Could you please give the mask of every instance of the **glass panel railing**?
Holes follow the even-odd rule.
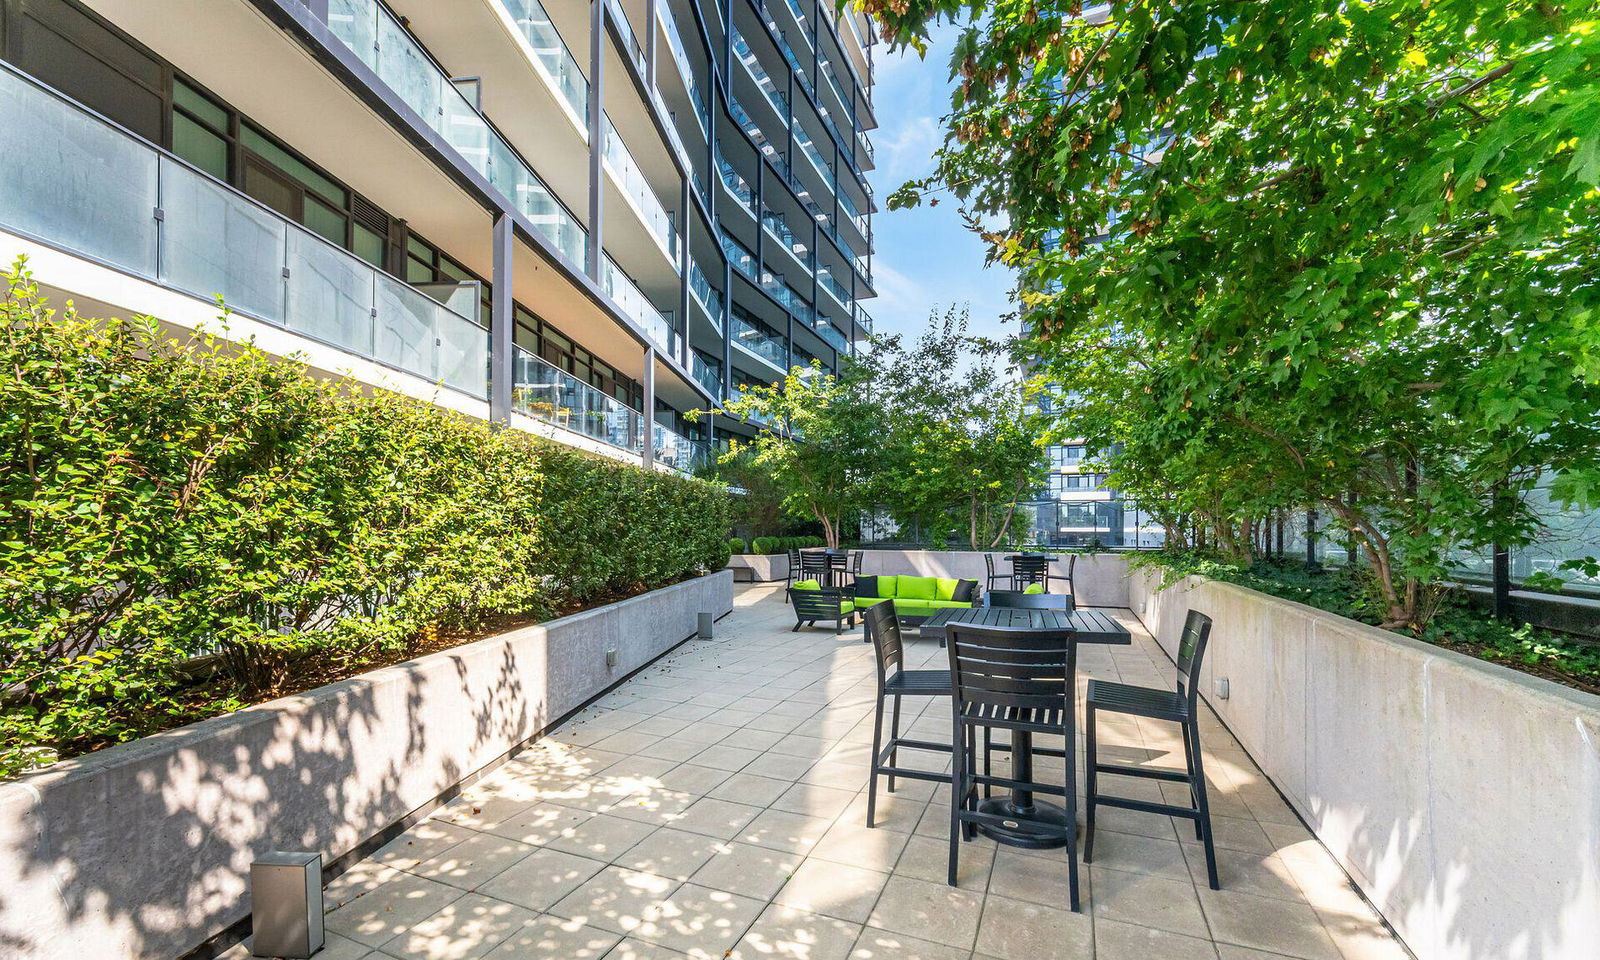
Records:
[[[733,343],[761,357],[780,369],[785,368],[788,359],[786,346],[781,337],[769,333],[744,316],[741,310],[736,309],[730,319],[730,326],[733,336]]]
[[[641,413],[516,345],[513,354],[513,410],[631,452],[642,450],[644,418]]]
[[[716,159],[722,182],[727,189],[750,215],[756,216],[756,196],[754,188],[726,159],[719,150],[716,155]]]
[[[644,46],[637,37],[622,5],[614,0],[609,0],[608,5],[612,11],[614,21],[617,25],[622,36],[624,48],[635,62],[636,67],[642,74],[647,72],[647,56]]]
[[[608,116],[605,116],[603,130],[604,160],[630,204],[677,268],[677,237],[674,219],[658,198]]]
[[[777,28],[774,34],[780,49],[799,83],[814,100],[815,92],[809,73],[802,67],[800,60],[791,46],[787,38],[786,31]]]
[[[873,332],[874,321],[870,314],[862,307],[858,301],[854,308],[855,320],[856,324],[865,332],[870,336]]]
[[[729,108],[735,122],[749,135],[763,155],[771,160],[777,168],[780,174],[787,182],[794,183],[794,177],[783,152],[776,149],[768,140],[764,131],[737,99],[729,96]]]
[[[786,125],[790,122],[791,110],[786,96],[762,66],[758,58],[742,34],[734,27],[732,34],[733,51],[736,58],[740,61],[779,117],[782,124]]]
[[[706,464],[709,459],[708,446],[702,442],[691,440],[660,424],[653,424],[654,457],[656,461],[684,473],[691,473]]]
[[[602,289],[629,316],[634,319],[651,339],[662,349],[671,355],[677,355],[677,333],[673,328],[667,314],[657,308],[610,256],[607,252],[602,259]]]
[[[802,126],[797,122],[794,127],[794,140],[808,159],[813,167],[831,191],[837,191],[838,185],[833,170]]]
[[[800,240],[789,227],[783,215],[769,209],[763,212],[762,223],[767,232],[795,258],[809,274],[815,268],[812,252],[807,245]]]
[[[828,343],[840,352],[849,352],[849,339],[840,332],[829,317],[819,314],[811,326],[824,341]]]
[[[658,2],[655,6],[659,17],[662,21],[668,41],[668,45],[680,76],[687,90],[703,135],[708,133],[710,126],[710,111],[697,83],[691,63],[675,18],[668,2]]]
[[[527,216],[546,238],[576,264],[584,263],[587,238],[584,230],[520,155],[501,137],[402,25],[376,0],[330,0],[329,24],[332,34],[353,51],[424,121]],[[517,7],[512,0],[500,1]]]
[[[818,269],[817,276],[819,285],[827,290],[836,297],[841,305],[848,309],[853,301],[849,292],[832,274],[829,268],[825,266]]]
[[[229,309],[481,398],[487,397],[488,333],[482,327],[224,184],[111,125],[6,66],[0,64],[0,124],[11,146],[0,153],[0,225],[194,297],[220,300]]]
[[[708,315],[719,335],[723,330],[723,321],[724,303],[722,291],[711,284],[709,280],[696,262],[691,262],[690,285],[691,293]]]
[[[696,381],[700,384],[715,398],[720,401],[722,397],[722,367],[720,363],[708,359],[698,352],[693,352],[691,356],[691,372]]]
[[[723,230],[720,234],[724,254],[730,262],[734,269],[749,279],[759,281],[758,275],[759,271],[754,254],[747,249],[738,241]]]
[[[848,191],[840,191],[838,195],[839,202],[842,210],[858,228],[864,236],[867,232],[867,221],[865,217],[849,195]]]
[[[509,15],[535,54],[535,61],[546,75],[546,79],[581,121],[587,116],[588,83],[579,66],[539,0],[495,0]]]

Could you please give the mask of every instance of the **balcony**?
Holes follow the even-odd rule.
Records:
[[[773,368],[781,372],[786,372],[788,360],[787,348],[782,338],[768,333],[747,320],[736,310],[729,319],[733,338],[732,342],[735,346],[771,364]]]
[[[691,440],[660,424],[653,424],[654,457],[656,461],[684,473],[692,473],[709,463],[709,446],[703,442]]]
[[[510,17],[535,54],[535,61],[546,81],[558,94],[581,128],[587,115],[588,81],[539,0],[494,0]],[[335,3],[349,3],[353,0],[335,0]]]
[[[642,427],[644,420],[640,412],[519,347],[514,348],[513,409],[517,412],[635,454],[642,450]]]
[[[724,297],[720,290],[714,287],[696,262],[691,261],[690,274],[690,290],[692,296],[705,312],[719,336],[723,331]]]
[[[677,356],[679,337],[670,320],[670,313],[659,310],[620,267],[611,258],[608,253],[602,257],[601,283],[602,289],[630,317],[635,321],[656,344],[660,350],[670,356]]]
[[[674,218],[658,198],[608,116],[604,116],[603,132],[604,163],[621,191],[676,271],[678,267],[677,252],[678,237]]]
[[[378,0],[332,0],[328,20],[332,34],[355,54],[432,129],[511,202],[569,262],[581,269],[588,248],[586,231],[533,170],[465,96],[448,75]],[[532,19],[534,10],[542,17],[544,11],[532,0],[522,3],[505,0],[509,9],[522,8],[528,16],[518,21],[548,44],[551,35],[560,44],[547,19]],[[547,68],[546,60],[562,63],[554,48],[536,46],[539,63]]]
[[[719,403],[723,397],[722,380],[722,365],[706,358],[701,354],[695,351],[691,356],[691,372],[696,381]]]
[[[0,156],[0,227],[161,286],[208,301],[220,297],[229,310],[483,400],[488,394],[488,332],[477,323],[217,180],[94,115],[0,63],[0,124],[12,143]]]

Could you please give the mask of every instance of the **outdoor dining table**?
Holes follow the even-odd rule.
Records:
[[[945,645],[947,628],[951,623],[996,627],[1073,630],[1074,643],[1131,645],[1131,632],[1107,614],[1097,610],[1064,611],[997,607],[970,607],[937,609],[921,627],[923,637],[935,636]],[[979,810],[1009,819],[1048,820],[1065,825],[1067,812],[1058,805],[1035,799],[1031,792],[1019,790],[982,801]],[[1012,733],[1012,759],[1015,781],[1032,780],[1032,733],[1015,729]],[[1066,841],[1043,841],[1019,828],[1014,830],[1001,826],[978,826],[978,830],[998,842],[1021,847],[1062,846]],[[1069,754],[1066,763],[1075,764],[1075,732],[1068,729],[1065,746]]]

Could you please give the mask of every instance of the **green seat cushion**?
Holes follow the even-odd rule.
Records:
[[[801,590],[821,590],[819,581],[814,580],[802,580],[794,582],[793,588]]]
[[[892,598],[878,597],[856,597],[853,602],[857,608],[862,608],[883,602]]]
[[[1045,587],[1043,583],[1033,583],[1026,586],[1023,592],[1026,594],[1036,595],[1045,593]]]
[[[897,590],[895,596],[911,600],[936,600],[937,582],[935,578],[927,577],[899,576],[897,580]]]
[[[853,602],[847,600],[841,602],[840,607],[841,614],[847,614],[852,612],[857,608]]]
[[[892,598],[897,596],[897,584],[899,577],[895,575],[880,575],[876,577],[877,586],[876,595],[885,598]]]
[[[939,578],[935,580],[935,600],[952,600],[957,587],[961,581],[954,579]]]
[[[973,604],[969,601],[947,600],[934,600],[932,601],[922,601],[934,608],[970,608]]]

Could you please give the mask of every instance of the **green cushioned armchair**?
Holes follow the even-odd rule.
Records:
[[[802,625],[814,625],[819,620],[834,621],[836,635],[842,632],[847,622],[852,628],[855,624],[858,608],[854,602],[849,588],[822,587],[817,580],[799,580],[787,591],[798,621],[792,631],[798,631]]]
[[[886,600],[893,600],[897,618],[902,626],[920,625],[936,610],[949,607],[973,607],[979,602],[979,581],[904,575],[859,576],[854,586],[854,606],[859,610]]]

